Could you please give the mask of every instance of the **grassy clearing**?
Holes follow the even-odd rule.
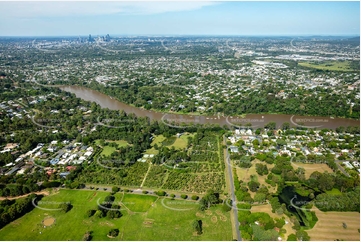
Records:
[[[156,135],[151,144],[152,148],[156,143],[158,146],[161,146],[162,142],[166,139],[163,135]]]
[[[308,179],[313,172],[317,171],[322,173],[328,171],[326,172],[333,173],[332,169],[326,164],[311,164],[307,163],[291,162],[291,166],[292,165],[294,169],[301,167],[305,169],[305,178]]]
[[[286,232],[283,237],[283,240],[286,240],[288,236],[289,235],[296,232],[292,227],[293,225],[287,216],[283,215],[279,215],[275,213],[272,213],[272,208],[270,204],[264,204],[266,205],[262,205],[252,206],[251,211],[252,213],[259,212],[263,212],[268,214],[273,218],[279,218],[277,219],[284,217],[286,222],[288,223],[284,225],[283,228],[286,229]]]
[[[166,138],[162,135],[156,135],[151,144],[152,148],[146,150],[144,154],[152,154],[156,155],[160,152],[159,151],[154,149],[154,145],[156,144],[160,147],[161,146],[165,146],[169,148],[173,147],[172,146],[176,149],[183,149],[187,147],[187,137],[192,137],[195,135],[193,134],[189,134],[187,133],[183,135],[180,138],[172,137],[169,139]]]
[[[105,146],[104,145],[103,150],[100,155],[108,156],[115,151],[116,151],[116,148],[114,147],[109,146]],[[125,147],[129,145],[127,141],[123,140],[118,140],[114,141],[110,140],[106,140],[106,142],[115,143],[120,147]],[[95,139],[95,144],[98,145],[100,145],[100,139],[96,140]]]
[[[360,229],[360,214],[357,212],[323,212],[319,210],[315,207],[312,208],[315,210],[318,221],[316,224],[311,230],[306,230],[312,240],[323,241],[332,241],[337,239],[341,240],[352,241],[360,241],[360,234],[357,229]],[[346,230],[342,225],[343,221],[347,226]]]
[[[110,156],[115,150],[116,152],[116,148],[115,147],[105,146],[104,146],[102,151],[100,155],[103,156]]]
[[[157,199],[159,197],[155,196],[144,195],[132,194],[124,194],[124,196],[121,202],[130,210],[133,212],[145,212],[149,210],[149,209],[152,205]]]
[[[93,216],[88,218],[85,213],[90,209],[95,209],[99,203],[102,203],[109,192],[99,191],[75,190],[65,190],[61,189],[59,193],[45,197],[41,201],[43,207],[50,208],[57,208],[59,202],[71,202],[73,207],[67,214],[60,211],[48,211],[36,208],[0,230],[0,236],[1,240],[7,240],[11,241],[16,240],[40,240],[44,241],[49,240],[81,240],[86,231],[92,231],[93,241],[122,240],[233,240],[230,219],[230,212],[225,213],[221,211],[221,206],[212,207],[209,212],[199,212],[197,203],[192,201],[164,199],[163,203],[170,208],[165,207],[162,203],[162,198],[155,201],[156,197],[147,195],[125,194],[123,199],[123,194],[119,193],[115,194],[116,199],[113,203],[118,204],[122,201],[131,211],[126,210],[121,210],[123,216],[117,219],[99,218]],[[192,226],[192,222],[196,219],[201,219],[203,223],[203,235],[194,235]],[[114,239],[109,238],[105,235],[113,228],[118,228],[120,231],[119,235]],[[42,221],[47,218],[55,218],[55,223],[44,228]],[[182,208],[187,210],[177,211]]]
[[[277,186],[273,187],[269,185],[271,184],[266,183],[267,175],[260,176],[256,171],[256,169],[255,165],[258,163],[266,164],[269,171],[273,168],[274,165],[272,164],[268,164],[264,162],[260,161],[256,159],[257,160],[252,161],[252,166],[249,168],[241,168],[237,167],[236,169],[238,178],[244,182],[249,183],[247,182],[251,181],[251,175],[256,175],[257,177],[257,181],[261,184],[259,185],[264,185],[268,188],[270,193],[275,193],[277,190]],[[253,198],[255,194],[254,192],[249,191],[252,197]]]
[[[119,140],[115,141],[108,141],[111,142],[118,144],[119,147],[125,147],[129,145],[127,141],[123,140]]]
[[[170,138],[166,138],[162,143],[163,146],[175,146],[173,145],[175,141],[177,138],[175,137],[168,137]]]
[[[321,70],[338,71],[356,71],[350,67],[350,62],[348,61],[327,61],[325,62],[306,62],[298,63],[300,66],[317,69]]]
[[[342,195],[341,191],[338,190],[340,189],[334,188],[330,191],[326,191],[327,194],[334,195]]]

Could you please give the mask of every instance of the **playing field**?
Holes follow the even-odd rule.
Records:
[[[355,71],[350,66],[350,62],[346,61],[329,61],[325,62],[306,62],[298,63],[298,65],[306,67],[311,68],[322,70],[337,71]]]
[[[230,221],[230,212],[225,213],[220,210],[221,206],[213,207],[208,212],[199,212],[197,203],[193,201],[177,200],[171,200],[167,198],[158,198],[154,196],[148,195],[125,194],[117,193],[114,203],[120,205],[123,216],[117,219],[100,218],[93,216],[89,218],[85,213],[90,209],[96,209],[98,205],[103,203],[105,197],[110,193],[103,191],[75,190],[60,190],[59,193],[45,197],[41,200],[37,202],[39,207],[35,208],[30,212],[6,226],[0,230],[0,240],[82,240],[84,234],[88,231],[92,231],[93,240],[101,241],[118,240],[232,240],[232,229]],[[195,219],[202,219],[203,227],[203,235],[195,235],[192,224]],[[70,202],[74,207],[67,213],[56,210],[44,210],[47,209],[56,209],[61,202]],[[120,232],[118,236],[114,239],[108,238],[107,234],[111,228],[118,228]],[[44,226],[44,221],[46,221],[49,226]]]
[[[313,172],[317,171],[322,173],[326,172],[333,173],[332,169],[326,164],[314,164],[298,162],[291,162],[291,164],[295,170],[296,169],[299,167],[301,167],[305,169],[305,178],[308,179]]]
[[[337,240],[356,241],[360,241],[360,234],[358,230],[360,227],[360,213],[356,212],[323,212],[314,207],[312,208],[315,210],[318,221],[312,229],[307,231],[312,241],[326,241],[324,240],[331,241]],[[343,222],[347,224],[347,228],[343,228]]]

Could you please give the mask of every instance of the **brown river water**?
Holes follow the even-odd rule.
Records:
[[[185,123],[189,126],[193,124],[219,124],[220,126],[227,125],[231,125],[235,127],[244,128],[248,123],[252,124],[252,128],[261,128],[269,122],[276,122],[276,127],[279,128],[283,123],[288,122],[293,127],[299,126],[307,128],[318,128],[316,129],[329,128],[334,129],[340,126],[360,126],[360,121],[351,119],[326,117],[312,116],[289,115],[283,114],[248,114],[242,117],[240,116],[210,116],[190,115],[166,113],[152,111],[131,106],[121,102],[107,95],[85,87],[77,86],[59,86],[60,89],[67,92],[74,93],[79,98],[99,104],[103,108],[108,108],[112,110],[123,110],[127,113],[133,113],[139,117],[148,117],[152,120],[162,121],[168,123],[174,122],[173,127],[178,125],[174,123]]]

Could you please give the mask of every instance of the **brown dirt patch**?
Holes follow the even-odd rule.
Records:
[[[333,170],[326,164],[305,163],[299,162],[292,162],[291,164],[295,170],[296,169],[299,167],[301,167],[305,169],[305,178],[308,179],[313,172],[318,171],[322,173],[326,172],[327,171],[329,173],[333,173]]]
[[[193,231],[193,236],[200,236],[196,231],[194,233]]]
[[[97,194],[97,192],[94,192],[92,196],[89,200],[89,201],[93,201],[92,200]]]
[[[226,220],[227,222],[227,217],[223,216],[220,216],[220,220],[225,222]]]
[[[360,233],[357,231],[360,227],[360,214],[357,212],[322,212],[313,205],[313,209],[315,209],[316,216],[318,217],[318,221],[315,226],[310,230],[306,230],[312,240],[325,240],[332,241],[337,239],[341,240],[352,241],[360,241]],[[347,228],[345,229],[343,228],[342,222],[346,222]]]
[[[98,224],[104,226],[104,225],[112,227],[114,226],[114,224],[109,222],[101,222]]]
[[[211,216],[213,214],[210,210],[206,210],[205,214],[206,212],[206,216],[207,215]]]
[[[205,218],[205,215],[199,212],[197,212],[196,215],[198,217]]]
[[[55,219],[56,218],[48,217],[50,218],[45,218],[42,222],[44,226],[51,226],[53,223],[54,225]]]
[[[218,215],[222,215],[222,212],[220,210],[216,210],[215,213]]]
[[[213,216],[212,215],[211,220],[213,223],[217,223],[218,220],[216,216]]]
[[[152,219],[146,219],[143,223],[144,227],[152,227],[152,226],[154,222],[154,220]]]

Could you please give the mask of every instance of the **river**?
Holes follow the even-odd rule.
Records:
[[[216,116],[186,115],[157,112],[131,106],[121,102],[110,96],[88,88],[80,86],[58,86],[61,90],[75,94],[79,98],[99,104],[103,108],[108,108],[112,110],[123,110],[127,113],[133,113],[139,117],[148,117],[152,120],[162,120],[168,123],[173,122],[178,123],[182,122],[192,124],[219,124],[220,126],[227,125],[232,125],[235,127],[246,127],[246,124],[252,124],[252,128],[261,128],[269,122],[275,122],[277,128],[281,127],[283,123],[288,122],[292,127],[299,126],[307,128],[315,128],[319,129],[326,128],[334,129],[340,126],[360,126],[359,120],[340,118],[323,117],[315,116],[304,116],[280,114],[248,114],[243,117],[239,116],[228,116],[230,117]]]

